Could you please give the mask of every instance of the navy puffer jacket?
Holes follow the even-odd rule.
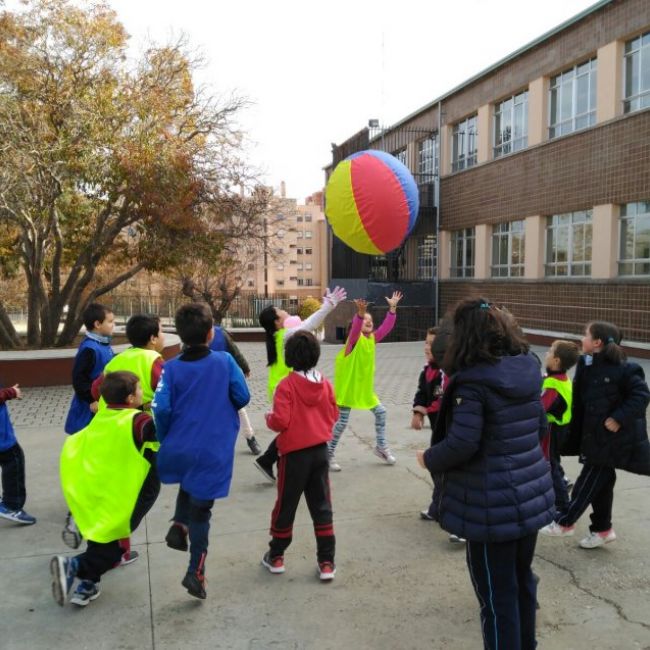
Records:
[[[547,426],[545,413],[540,400],[541,376],[539,364],[530,353],[504,357],[494,364],[483,363],[460,371],[453,376],[444,396],[435,436],[438,442],[424,453],[425,464],[431,472],[439,476],[441,494],[439,520],[442,527],[449,532],[475,542],[502,542],[515,540],[534,533],[552,521],[554,513],[554,493],[548,464],[543,455],[539,441]]]

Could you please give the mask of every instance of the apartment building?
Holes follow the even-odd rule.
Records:
[[[241,292],[265,296],[287,297],[295,304],[307,296],[321,297],[327,285],[328,267],[326,222],[323,211],[323,192],[317,192],[306,198],[304,205],[299,205],[296,199],[287,197],[284,181],[278,195],[273,197],[267,218],[268,222],[269,242],[264,252],[248,263]]]
[[[534,334],[579,334],[589,319],[611,320],[622,327],[627,340],[639,343],[638,349],[650,349],[650,3],[646,0],[606,0],[600,2],[386,129],[364,129],[333,149],[332,170],[338,161],[363,148],[379,148],[394,154],[409,166],[433,210],[419,217],[421,222],[402,249],[383,259],[363,259],[334,238],[332,246],[332,281],[352,284],[371,295],[385,290],[385,282],[403,286],[408,304],[429,307],[435,316],[464,296],[482,294],[514,311],[523,327]],[[436,286],[434,292],[423,291],[422,283]],[[421,298],[431,294],[431,305]],[[376,271],[387,267],[381,278]]]

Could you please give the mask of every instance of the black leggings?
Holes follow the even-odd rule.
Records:
[[[25,475],[25,460],[23,450],[17,442],[15,445],[4,451],[0,451],[0,466],[2,470],[2,500],[6,507],[13,511],[22,510],[26,500]]]

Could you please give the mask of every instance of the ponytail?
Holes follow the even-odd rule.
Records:
[[[589,324],[587,328],[593,339],[601,339],[603,346],[601,354],[605,361],[618,365],[625,362],[627,357],[623,349],[620,345],[622,338],[621,332],[617,326],[611,323],[602,321],[596,321]]]
[[[277,361],[277,354],[275,340],[276,327],[275,323],[278,317],[275,307],[272,304],[263,309],[258,318],[261,326],[265,329],[265,340],[267,356],[267,366],[273,366]]]

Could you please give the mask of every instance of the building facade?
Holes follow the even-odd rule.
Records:
[[[533,333],[578,335],[589,320],[602,319],[617,323],[637,349],[650,349],[650,4],[645,0],[612,0],[600,2],[379,134],[363,131],[335,149],[331,168],[354,149],[379,148],[395,155],[408,165],[419,183],[425,185],[432,173],[434,209],[424,231],[421,223],[397,256],[396,271],[389,279],[395,284],[408,284],[417,279],[402,271],[414,260],[416,277],[433,264],[436,315],[468,295],[483,295],[513,311],[524,328]],[[373,282],[372,268],[383,263],[376,260],[357,261],[356,265],[368,264],[368,274],[355,268],[357,255],[334,242],[332,256],[333,281]],[[429,261],[427,245],[434,249]]]

